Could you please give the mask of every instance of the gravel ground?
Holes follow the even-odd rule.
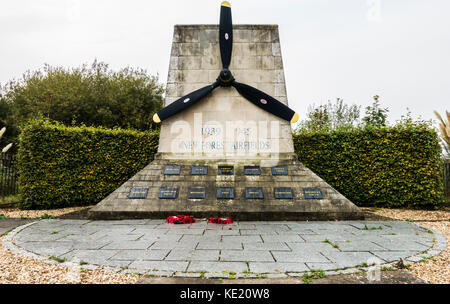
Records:
[[[99,283],[110,284],[132,284],[138,281],[138,276],[131,274],[121,274],[100,268],[91,270],[74,268],[60,265],[51,265],[39,262],[30,257],[15,254],[0,245],[0,284],[17,283],[38,283],[61,284],[72,283],[95,284]],[[446,236],[447,240],[450,240],[450,211],[433,211],[394,209],[381,209],[362,208],[379,216],[402,220],[411,220],[435,230]],[[425,261],[412,264],[408,271],[422,279],[432,283],[450,284],[450,249],[448,245],[446,250],[436,257]],[[45,214],[52,216],[59,216],[70,213],[83,211],[87,207],[76,207],[74,208],[69,208],[49,210],[34,210],[0,209],[0,213],[9,218],[39,218]]]
[[[44,263],[38,262],[32,258],[14,254],[0,245],[0,284],[14,284],[18,283],[25,284],[68,284],[72,283],[79,284],[133,284],[137,282],[138,276],[130,274],[120,274],[110,271],[100,269],[90,270],[79,268],[75,268],[58,265],[51,265]]]
[[[430,228],[444,235],[447,239],[447,247],[440,255],[426,261],[414,263],[407,271],[428,282],[436,284],[450,284],[450,249],[449,245],[450,239],[450,211],[432,211],[400,209],[371,209],[362,208],[378,215],[401,220],[411,220],[417,223]]]
[[[84,206],[82,207],[76,207],[56,209],[44,210],[22,210],[14,208],[0,208],[0,215],[4,214],[3,215],[8,218],[40,218],[45,215],[51,216],[55,217],[64,215],[69,213],[78,212],[82,210],[91,208],[93,206]]]
[[[37,261],[33,258],[15,254],[8,250],[2,246],[2,240],[0,237],[0,284],[14,284],[18,283],[25,284],[68,284],[72,283],[79,284],[133,284],[137,282],[138,276],[131,274],[121,274],[99,268],[94,270],[82,269],[84,267],[76,268],[59,265],[51,265]],[[56,217],[71,213],[78,212],[90,207],[75,207],[49,210],[21,210],[10,208],[0,209],[0,215],[2,214],[8,218],[39,218],[45,214]]]

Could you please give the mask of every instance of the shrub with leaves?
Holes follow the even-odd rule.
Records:
[[[307,116],[308,117],[299,124],[299,129],[303,129],[309,131],[327,131],[346,128],[351,128],[359,123],[360,107],[354,104],[352,105],[346,104],[341,98],[337,98],[335,102],[328,101],[326,104],[316,107],[314,104],[309,106]]]
[[[432,206],[443,201],[442,163],[440,157],[441,150],[438,135],[429,123],[405,120],[392,127],[363,127],[350,130],[340,130],[328,132],[297,132],[294,136],[295,149],[299,158],[303,163],[349,199],[358,205],[365,206],[401,207],[410,206]]]
[[[77,127],[69,127],[59,124],[38,120],[34,120],[25,126],[20,136],[21,143],[18,154],[19,176],[19,188],[23,198],[22,208],[51,208],[93,204],[97,203],[152,161],[157,150],[159,135],[159,131],[143,132],[132,130],[98,128],[81,126]]]
[[[21,79],[13,80],[0,87],[0,127],[4,125],[9,127],[8,139],[16,143],[21,124],[32,118],[42,117],[60,122],[66,125],[74,125],[101,126],[109,128],[118,127],[143,131],[160,128],[152,120],[153,114],[161,108],[163,103],[163,87],[158,82],[158,78],[147,74],[145,70],[128,67],[115,71],[111,70],[107,64],[95,61],[91,66],[85,65],[71,69],[46,65],[40,70],[26,72]]]
[[[387,113],[389,112],[388,108],[382,108],[379,101],[379,97],[380,96],[376,95],[373,97],[374,101],[371,106],[366,107],[366,114],[362,119],[365,125],[368,126],[380,127],[388,125],[387,120]]]

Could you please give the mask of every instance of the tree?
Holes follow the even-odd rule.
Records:
[[[152,122],[152,115],[162,107],[163,99],[163,87],[158,82],[158,77],[148,75],[145,70],[126,67],[116,72],[111,70],[106,63],[94,61],[90,66],[85,64],[78,68],[68,69],[46,65],[43,69],[31,72],[27,71],[20,80],[12,80],[0,89],[0,110],[8,112],[8,117],[0,113],[0,123],[7,125],[14,137],[17,137],[19,126],[31,118],[35,118],[40,116],[66,124],[84,124],[88,126],[103,126],[109,128],[117,127],[141,130],[155,129],[159,127]]]
[[[368,126],[372,126],[377,127],[386,126],[387,124],[387,113],[389,112],[388,108],[381,108],[379,101],[379,97],[380,96],[376,95],[373,97],[374,101],[372,105],[373,106],[370,106],[366,107],[366,115],[362,119],[365,125]]]
[[[307,119],[301,122],[298,128],[309,131],[329,131],[344,128],[352,127],[359,123],[360,111],[360,107],[354,104],[350,105],[346,104],[341,98],[337,98],[335,102],[328,101],[328,103],[317,107],[313,104],[308,110]]]

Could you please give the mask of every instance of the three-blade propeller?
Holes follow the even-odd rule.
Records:
[[[283,103],[263,92],[253,87],[235,81],[229,69],[232,55],[233,34],[232,27],[231,5],[225,0],[221,5],[219,32],[219,37],[220,51],[223,68],[216,81],[212,84],[199,89],[175,101],[158,112],[154,114],[153,118],[154,122],[158,123],[184,110],[206,96],[219,86],[227,87],[232,86],[245,98],[260,108],[276,116],[293,123],[297,122],[300,116]]]

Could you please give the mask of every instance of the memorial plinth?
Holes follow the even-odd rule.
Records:
[[[158,151],[155,160],[89,211],[90,217],[104,219],[162,217],[179,214],[193,215],[197,217],[230,217],[241,220],[282,220],[305,219],[309,220],[346,219],[362,219],[362,213],[356,206],[298,161],[294,149],[290,123],[259,108],[245,99],[232,87],[220,87],[207,97],[181,112],[162,122]],[[166,91],[165,106],[193,91],[214,82],[221,70],[218,30],[218,25],[175,25]],[[272,96],[287,105],[287,98],[278,29],[277,25],[233,25],[233,50],[230,68],[236,78]]]

